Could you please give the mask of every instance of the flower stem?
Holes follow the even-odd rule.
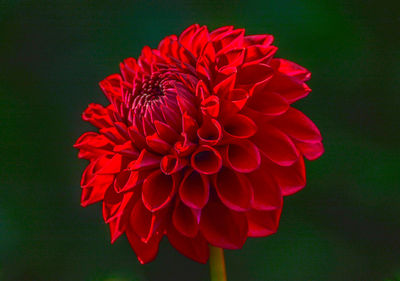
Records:
[[[222,248],[215,247],[210,245],[210,256],[209,261],[210,271],[211,281],[227,281],[226,272],[225,266],[224,253]]]

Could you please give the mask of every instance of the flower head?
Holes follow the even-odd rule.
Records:
[[[206,262],[208,258],[208,244],[227,249],[241,248],[248,237],[261,237],[276,233],[282,208],[282,197],[296,192],[305,186],[305,169],[303,157],[312,160],[318,158],[323,152],[319,130],[304,114],[290,105],[309,94],[310,89],[304,82],[310,78],[310,73],[304,68],[292,62],[274,57],[277,47],[272,45],[272,35],[245,35],[245,31],[228,26],[209,32],[206,27],[195,24],[186,29],[179,37],[172,35],[162,40],[157,49],[144,47],[139,59],[127,58],[120,65],[120,74],[113,74],[99,84],[110,103],[107,107],[97,104],[89,104],[82,117],[98,128],[98,132],[87,132],[78,139],[75,145],[79,150],[79,157],[90,161],[82,176],[82,207],[102,200],[104,220],[110,228],[112,242],[125,233],[140,262],[147,263],[156,256],[161,238],[166,235],[169,241],[178,251],[198,262]]]

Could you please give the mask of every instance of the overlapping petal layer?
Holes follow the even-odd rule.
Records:
[[[82,135],[75,144],[80,157],[90,161],[82,176],[82,206],[102,201],[105,222],[109,224],[112,242],[125,233],[140,262],[147,263],[155,258],[161,238],[165,235],[174,247],[189,258],[204,263],[208,258],[208,244],[229,249],[241,248],[248,237],[266,236],[276,232],[282,208],[283,196],[292,194],[305,187],[305,172],[304,157],[310,160],[318,158],[323,152],[321,133],[310,119],[290,105],[309,94],[310,90],[305,83],[310,77],[310,72],[295,63],[274,57],[277,48],[272,45],[273,37],[269,35],[245,35],[245,31],[228,26],[209,32],[207,27],[195,24],[186,29],[180,36],[171,35],[162,40],[157,49],[145,47],[138,59],[127,58],[120,65],[120,74],[113,74],[99,83],[110,104],[106,107],[91,103],[83,114],[82,118],[98,128],[98,132],[89,132]]]

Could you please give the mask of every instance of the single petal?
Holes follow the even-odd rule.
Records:
[[[295,141],[296,145],[304,156],[309,160],[314,160],[320,157],[324,152],[324,148],[321,142],[310,143],[308,142],[299,142]]]
[[[291,137],[299,141],[304,142],[312,142],[310,143],[321,142],[322,138],[319,130],[311,120],[301,112],[298,110],[293,108],[289,108],[289,110],[284,114],[272,120],[271,119],[271,124],[277,128],[281,130]]]
[[[261,86],[263,87],[256,87],[253,92],[253,95],[249,99],[246,105],[253,110],[265,115],[270,116],[276,116],[285,113],[289,109],[289,105],[285,98],[278,94],[273,92],[269,92],[267,87]]]
[[[147,173],[138,171],[133,171],[126,169],[117,175],[114,181],[114,188],[117,193],[121,193],[129,191],[142,184],[144,180]]]
[[[237,142],[228,144],[225,149],[224,158],[228,166],[238,172],[243,173],[248,173],[253,171],[259,168],[261,162],[260,153],[257,147],[250,141],[246,140],[242,140]]]
[[[129,166],[129,168],[133,170],[152,169],[157,167],[160,165],[161,157],[148,151],[145,149],[143,149],[140,154],[136,161],[132,162]]]
[[[267,211],[261,211],[253,210],[246,212],[246,215],[248,223],[248,237],[264,237],[273,234],[277,231],[279,225],[279,221],[281,213],[281,208],[273,210]]]
[[[275,180],[281,189],[282,195],[285,196],[291,195],[295,193],[305,187],[306,181],[305,165],[304,162],[303,157],[299,157],[299,158],[295,163],[290,166],[281,166],[277,165],[268,159],[262,159],[268,165],[268,169],[271,170],[271,173],[275,179]]]
[[[197,171],[202,174],[213,174],[217,173],[220,169],[222,165],[222,158],[218,151],[211,147],[206,145],[202,145],[192,154],[191,161],[191,166]]]
[[[164,154],[168,153],[171,148],[171,145],[167,142],[160,138],[157,134],[152,134],[154,135],[148,136],[146,137],[146,141],[149,148],[155,152],[160,154]]]
[[[190,238],[181,234],[180,232],[176,230],[174,226],[171,224],[167,231],[167,236],[169,241],[174,248],[187,257],[201,263],[206,263],[208,259],[209,255],[209,247],[207,242],[199,232],[194,238]]]
[[[287,75],[292,76],[300,80],[305,81],[309,80],[311,77],[311,73],[305,68],[291,61],[280,58],[274,58],[271,62],[271,66],[278,71]]]
[[[238,74],[236,82],[237,85],[253,85],[262,82],[266,81],[272,78],[273,75],[273,71],[271,67],[267,65],[263,64],[250,64],[252,65],[248,65],[241,68]]]
[[[176,186],[176,181],[175,177],[163,174],[159,169],[149,175],[144,181],[142,189],[142,198],[143,202],[147,209],[153,212],[158,210],[162,208],[167,205],[175,194]]]
[[[172,154],[173,155],[167,155],[163,157],[160,163],[160,168],[163,173],[167,175],[170,175],[180,171],[182,169],[186,166],[188,162],[186,158],[180,157],[176,155]]]
[[[179,134],[170,126],[169,125],[162,122],[156,120],[154,123],[158,136],[162,139],[170,144],[174,144],[177,140],[179,138]]]
[[[305,83],[298,79],[294,77],[289,76],[274,72],[276,73],[268,82],[267,86],[271,92],[275,92],[281,94],[290,104],[298,100],[307,96],[311,91],[311,90]]]
[[[138,259],[141,264],[144,264],[149,262],[153,260],[156,256],[159,248],[159,244],[163,235],[161,232],[157,233],[154,234],[147,242],[148,243],[143,242],[140,238],[131,228],[127,228],[126,233],[129,242]]]
[[[191,208],[188,207],[179,200],[176,200],[176,202],[172,215],[172,222],[174,226],[182,235],[193,238],[193,237],[198,236],[197,235],[199,228],[198,222],[196,217],[194,213]]]
[[[224,205],[233,210],[238,211],[244,211],[248,209],[253,198],[253,194],[251,188],[247,179],[243,175],[239,174],[228,168],[224,167],[218,174],[213,177],[213,183],[216,191],[220,199]]]
[[[197,135],[199,138],[201,144],[204,144],[212,146],[216,145],[221,139],[222,137],[222,129],[220,124],[216,119],[208,118],[204,118],[202,126],[197,130]]]
[[[291,139],[285,134],[283,132],[268,124],[263,124],[265,125],[260,126],[256,134],[252,137],[252,141],[255,143],[262,153],[272,161],[279,165],[284,166],[289,166],[293,164],[299,158],[299,153]]]
[[[224,135],[235,138],[244,139],[245,139],[249,138],[255,134],[257,130],[257,126],[253,120],[246,116],[241,114],[237,114],[232,116],[225,121],[223,125],[224,129]]]
[[[204,115],[207,115],[214,118],[217,118],[219,114],[220,105],[219,104],[219,100],[218,96],[212,95],[205,99],[201,102],[201,109]]]
[[[248,227],[245,213],[233,211],[226,207],[222,203],[216,202],[209,202],[202,211],[200,223],[200,230],[202,234],[209,243],[217,247],[220,247],[226,249],[238,249],[243,246],[247,238]]]
[[[250,181],[252,189],[254,196],[252,203],[252,208],[258,210],[271,210],[279,208],[282,206],[282,197],[281,190],[279,186],[272,176],[268,172],[268,167],[262,167],[253,172],[246,175]]]
[[[209,181],[208,176],[204,175],[192,170],[187,170],[181,182],[179,189],[179,194],[181,199],[188,207],[192,208],[199,209],[203,208],[208,201],[209,197]]]

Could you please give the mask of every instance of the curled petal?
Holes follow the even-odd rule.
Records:
[[[111,188],[108,188],[105,194],[103,202],[103,217],[105,222],[107,223],[112,220],[118,216],[122,215],[125,210],[126,205],[129,203],[133,195],[133,193],[131,192],[123,193],[116,193],[114,189],[115,188],[109,187]]]
[[[113,150],[114,150],[114,152],[118,153],[126,157],[130,158],[134,158],[136,159],[139,155],[139,153],[137,149],[133,146],[131,141],[127,141],[127,142],[121,145],[116,145]]]
[[[179,189],[179,195],[181,199],[188,207],[198,209],[202,209],[208,201],[209,197],[209,181],[208,176],[204,175],[192,170],[188,170],[185,174],[181,182]]]
[[[201,105],[201,109],[204,115],[207,115],[214,118],[217,118],[219,114],[220,105],[218,96],[212,95],[202,101]]]
[[[82,119],[89,122],[95,126],[99,128],[107,127],[111,127],[112,125],[112,121],[110,117],[108,109],[99,104],[91,103],[88,107],[83,113],[82,115]]]
[[[218,174],[213,177],[213,183],[216,191],[220,199],[224,205],[233,210],[238,211],[245,211],[250,208],[250,204],[253,198],[253,194],[251,188],[247,179],[243,175],[239,174],[228,168],[223,167]]]
[[[293,164],[299,158],[299,153],[291,139],[285,134],[283,132],[268,124],[264,124],[258,131],[256,135],[252,137],[253,141],[264,155],[277,164],[283,166],[289,166]]]
[[[149,175],[144,181],[142,189],[142,198],[143,202],[147,209],[153,212],[158,210],[162,208],[168,204],[171,200],[175,193],[176,187],[176,179],[175,177],[163,174],[161,171],[157,170]]]
[[[267,34],[264,34],[260,35],[248,35],[244,37],[244,44],[245,46],[258,45],[268,46],[269,45],[273,42],[274,38],[272,35]]]
[[[208,118],[204,118],[204,120],[202,126],[197,130],[197,134],[199,138],[200,142],[200,143],[212,146],[215,145],[221,140],[222,136],[222,130],[221,126],[217,120],[215,119]]]
[[[193,211],[193,210],[188,207],[179,200],[176,200],[176,202],[172,215],[172,222],[174,226],[182,235],[193,238],[197,235],[199,228],[198,222],[196,216]]]
[[[160,164],[160,168],[163,173],[167,175],[170,175],[175,173],[179,171],[187,165],[187,161],[185,158],[179,157],[176,155],[165,155],[161,160]]]
[[[193,168],[197,171],[202,174],[213,174],[217,173],[220,169],[222,165],[222,158],[218,151],[211,147],[206,145],[201,145],[192,155],[191,160],[191,164]]]
[[[233,169],[238,172],[243,173],[248,173],[253,171],[259,168],[261,162],[260,153],[257,147],[251,142],[247,140],[242,140],[239,142],[231,143],[226,146],[226,150],[224,154],[224,158],[227,164]]]
[[[281,94],[290,104],[298,100],[307,96],[312,90],[303,82],[297,78],[285,75],[279,73],[275,73],[275,75],[268,82],[268,87],[270,91],[275,92]]]
[[[173,227],[172,223],[167,230],[167,236],[169,241],[174,248],[187,257],[201,263],[206,263],[208,259],[209,255],[209,247],[207,242],[199,232],[195,237],[191,238],[183,235]]]
[[[246,56],[245,60],[245,64],[263,63],[268,64],[277,51],[277,47],[273,46],[253,45],[247,48]]]
[[[252,210],[246,213],[248,224],[248,236],[253,237],[264,237],[273,234],[277,231],[279,225],[279,221],[281,213],[281,208],[276,209],[268,211],[262,211]]]
[[[245,213],[231,210],[218,202],[209,202],[205,207],[202,212],[200,223],[200,230],[202,234],[210,244],[226,249],[238,249],[242,247],[246,241],[248,229],[247,221]]]
[[[255,134],[257,130],[257,126],[253,120],[241,114],[236,114],[224,122],[224,135],[226,135],[235,138],[242,138],[246,139],[249,138]]]

